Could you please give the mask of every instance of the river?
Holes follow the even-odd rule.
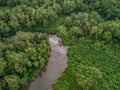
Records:
[[[49,41],[51,49],[50,57],[49,57],[47,65],[44,67],[35,80],[30,83],[26,86],[20,89],[21,90],[47,90],[52,88],[52,84],[56,82],[56,80],[60,77],[62,73],[65,69],[67,66],[67,54],[66,56],[67,52],[68,46],[64,46],[58,41],[61,41],[61,39],[55,35],[49,35]],[[61,53],[60,57],[58,54],[57,56],[57,53],[58,49]]]

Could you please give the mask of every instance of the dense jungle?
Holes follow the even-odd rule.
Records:
[[[25,85],[29,82],[35,79],[38,73],[43,67],[48,60],[50,49],[51,51],[50,45],[48,39],[48,34],[56,35],[62,39],[62,44],[69,46],[67,54],[68,58],[67,66],[62,74],[52,86],[52,90],[120,90],[120,0],[0,0],[0,90],[17,90],[21,87]]]

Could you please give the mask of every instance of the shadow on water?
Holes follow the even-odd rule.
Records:
[[[67,53],[68,46],[64,46],[61,44],[59,43],[61,42],[58,42],[62,40],[55,35],[51,35],[50,37],[49,35],[49,39],[51,50],[50,56],[48,62],[43,68],[38,75],[36,79],[26,86],[20,89],[21,90],[47,90],[52,88],[52,84],[56,82],[56,81],[60,76],[61,74],[67,66],[67,57],[66,53]],[[59,57],[57,54],[58,49],[61,53],[61,54]]]

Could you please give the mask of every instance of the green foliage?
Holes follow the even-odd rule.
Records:
[[[74,11],[76,4],[75,6],[75,1],[68,0],[64,0],[63,3],[63,13],[68,14]]]
[[[83,0],[83,2],[89,9],[89,11],[97,11],[103,18],[107,20],[119,18],[120,20],[120,9],[119,11],[120,5],[118,4],[120,4],[119,0]]]
[[[19,76],[13,75],[8,75],[10,76],[6,76],[5,79],[7,81],[4,81],[8,84],[9,90],[18,90],[19,86],[19,82],[20,80]]]
[[[27,31],[55,34],[62,38],[63,44],[68,45],[76,45],[69,49],[68,54],[69,59],[68,63],[68,67],[58,81],[54,86],[53,90],[102,90],[120,90],[120,81],[119,64],[119,60],[120,56],[119,53],[120,49],[119,45],[120,39],[120,1],[118,0],[0,0],[0,66],[0,90],[17,90],[20,86],[25,84],[29,81],[34,79],[38,72],[39,68],[42,68],[48,57],[49,45],[46,34],[39,35],[39,33],[31,33]],[[83,37],[90,38],[88,39],[79,39]],[[21,31],[27,32],[25,33],[19,31]]]
[[[120,78],[118,77],[117,77],[120,73],[119,74],[120,70],[119,67],[120,67],[119,63],[120,63],[119,59],[120,57],[119,52],[120,54],[120,45],[118,44],[110,44],[110,43],[105,45],[100,42],[99,40],[100,45],[96,47],[96,43],[99,43],[86,38],[81,38],[79,42],[74,46],[70,48],[69,47],[68,54],[69,61],[68,62],[68,66],[62,75],[58,80],[53,86],[53,90],[102,90],[100,89],[106,90],[110,90],[114,89],[119,90],[120,88]]]
[[[30,6],[30,7],[25,6],[27,5],[19,5],[19,6],[17,5],[16,7],[8,8],[5,9],[3,13],[3,10],[0,10],[1,13],[0,14],[1,18],[0,16],[0,38],[7,37],[8,37],[16,33],[16,32],[21,30],[21,31],[23,30],[24,32],[26,27],[28,32],[28,30],[33,31],[37,31],[35,27],[38,27],[39,25],[39,30],[40,32],[40,28],[49,27],[50,22],[51,24],[54,23],[57,18],[58,14],[57,16],[57,13],[60,13],[54,9],[54,5],[51,7],[47,8],[47,9],[43,7],[35,8]],[[57,5],[59,4],[56,4],[58,8],[58,10],[60,10],[60,6]],[[33,30],[30,29],[33,28]],[[10,2],[12,2],[11,0]]]
[[[22,85],[26,84],[27,82],[35,79],[35,77],[39,71],[44,65],[44,64],[47,60],[48,57],[49,47],[47,36],[43,34],[41,35],[38,33],[32,33],[28,32],[26,33],[22,32],[18,32],[16,35],[11,37],[11,38],[4,40],[4,42],[1,42],[0,47],[1,54],[0,55],[0,62],[1,66],[0,71],[0,80],[2,90],[18,90],[18,88]],[[2,47],[3,46],[5,47]]]
[[[0,76],[4,75],[6,73],[4,71],[6,66],[6,62],[1,58],[0,59],[0,66],[1,64],[0,72]]]
[[[119,34],[120,28],[120,21],[110,21],[106,22],[98,24],[98,26],[93,26],[91,30],[90,31],[91,37],[93,37],[93,35],[98,38],[95,39],[99,40],[97,39],[102,40],[100,39],[107,41],[111,40],[112,41],[116,40],[119,41],[120,39],[119,38],[120,32]]]
[[[58,37],[59,35],[62,39],[64,44],[68,45],[73,44],[74,44],[78,41],[81,36],[87,36],[87,37],[89,36],[94,32],[96,37],[97,35],[96,31],[94,31],[96,29],[92,29],[94,28],[94,26],[98,25],[98,24],[103,22],[104,21],[98,13],[96,12],[86,13],[80,12],[76,14],[74,13],[72,13],[71,16],[69,16],[65,17],[65,21],[64,19],[63,24],[58,27],[58,33],[57,31]],[[100,33],[100,31],[97,31],[98,32]],[[97,18],[94,18],[95,17]]]

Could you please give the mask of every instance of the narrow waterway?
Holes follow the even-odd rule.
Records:
[[[21,90],[47,90],[52,88],[52,84],[58,79],[66,67],[67,65],[67,51],[68,47],[66,46],[64,46],[60,43],[61,39],[55,35],[49,35],[49,41],[51,49],[51,51],[49,59],[47,64],[43,69],[41,73],[40,71],[40,73],[35,80],[30,83],[30,84],[25,87],[20,89]],[[57,53],[58,49],[61,53],[60,57],[58,54],[57,56]]]

